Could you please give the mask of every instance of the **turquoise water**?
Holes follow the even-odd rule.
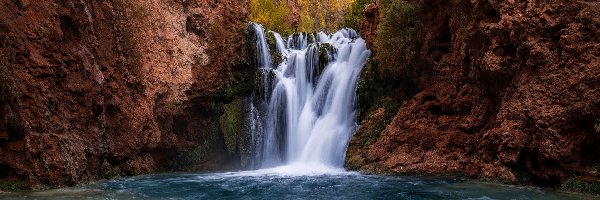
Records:
[[[75,187],[47,191],[33,192],[1,193],[0,199],[594,199],[594,197],[580,194],[558,192],[534,187],[525,187],[486,183],[457,178],[406,177],[390,176],[363,175],[359,173],[336,171],[324,173],[309,173],[299,174],[283,173],[276,170],[259,170],[255,171],[216,173],[184,174],[179,173],[148,175],[116,179]]]

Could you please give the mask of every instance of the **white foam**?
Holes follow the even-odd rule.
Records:
[[[264,30],[260,25],[254,24],[257,37],[257,57],[259,61],[263,80],[265,106],[263,114],[263,130],[255,129],[256,133],[251,133],[259,140],[252,143],[257,145],[256,149],[259,166],[267,168],[284,164],[287,166],[264,169],[270,172],[293,175],[299,174],[306,175],[329,173],[338,173],[343,166],[346,151],[350,138],[358,126],[356,122],[356,92],[359,75],[370,53],[364,40],[358,37],[357,33],[350,29],[343,29],[329,36],[323,33],[319,33],[317,43],[313,34],[298,33],[287,38],[287,46],[283,45],[283,40],[279,34],[275,34],[278,51],[283,54],[284,58],[277,66],[264,65],[271,63],[270,56]],[[326,60],[321,53],[327,53]]]
[[[244,171],[219,173],[207,174],[199,176],[200,178],[205,179],[217,179],[237,177],[267,177],[271,176],[278,177],[288,177],[311,176],[338,176],[357,175],[360,173],[356,172],[349,172],[342,168],[333,167],[319,164],[304,164],[297,163],[293,164],[264,169]]]

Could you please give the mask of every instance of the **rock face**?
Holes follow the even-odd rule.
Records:
[[[422,29],[422,45],[419,52],[420,72],[418,94],[402,103],[396,115],[372,144],[367,147],[362,158],[349,156],[350,164],[360,169],[377,170],[403,173],[460,175],[511,182],[530,183],[547,186],[556,186],[574,175],[598,180],[597,168],[600,164],[600,133],[593,128],[600,118],[600,4],[596,1],[568,1],[552,0],[548,1],[480,0],[424,0],[420,5],[418,16]],[[378,21],[375,8],[383,8],[375,3],[366,9],[362,35],[371,40]],[[379,118],[376,111],[366,119]],[[354,141],[349,152],[357,148]]]
[[[238,92],[230,90],[241,83],[244,75],[239,73],[250,66],[244,58],[244,24],[248,14],[243,5],[233,1],[219,0],[210,2],[170,0],[162,1],[122,1],[118,0],[100,1],[83,0],[79,1],[50,0],[46,1],[2,0],[0,4],[0,166],[0,178],[27,180],[30,185],[42,184],[60,186],[122,174],[136,174],[177,167],[186,155],[202,161],[212,159],[212,163],[197,163],[195,169],[208,169],[228,164],[233,156],[218,156],[225,151],[221,136],[215,136],[215,129],[218,125],[219,105]],[[210,145],[212,152],[191,151]]]
[[[373,43],[376,37],[377,27],[379,23],[380,19],[379,12],[379,3],[378,1],[374,1],[373,3],[366,5],[366,6],[363,11],[364,13],[363,19],[361,21],[360,33],[362,38],[367,42],[367,47],[372,49],[373,52]]]

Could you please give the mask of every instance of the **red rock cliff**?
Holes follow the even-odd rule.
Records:
[[[244,66],[243,44],[243,29],[247,14],[242,2],[220,0],[207,2],[170,0],[164,1],[123,1],[57,0],[41,1],[19,0],[1,0],[0,5],[0,88],[2,92],[0,102],[0,178],[23,179],[34,185],[39,183],[56,186],[69,185],[84,181],[124,174],[145,173],[178,164],[173,159],[194,148],[210,145],[206,143],[213,135],[213,127],[218,127],[212,105],[224,94],[224,90],[239,82],[236,72]],[[221,158],[214,163],[224,163],[227,156]],[[214,167],[204,162],[202,169]]]
[[[513,182],[523,181],[548,186],[556,186],[563,181],[576,176],[599,180],[596,167],[600,165],[600,132],[596,126],[600,115],[600,4],[596,1],[573,1],[551,0],[546,1],[454,0],[427,0],[419,3],[417,17],[420,23],[422,39],[418,59],[419,65],[418,81],[419,93],[401,103],[396,114],[377,139],[361,153],[357,153],[364,129],[382,117],[381,110],[369,114],[351,145],[349,153],[349,164],[352,168],[435,175],[452,174]],[[366,8],[362,34],[372,44],[377,27],[379,11],[384,6],[374,3]]]

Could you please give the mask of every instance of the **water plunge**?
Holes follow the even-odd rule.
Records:
[[[282,165],[297,166],[303,169],[326,168],[342,168],[346,151],[350,138],[357,128],[356,117],[356,91],[359,75],[370,53],[363,39],[352,29],[343,29],[329,35],[322,32],[315,34],[296,33],[285,38],[274,32],[266,32],[260,24],[252,24],[256,37],[256,48],[261,84],[260,97],[255,99],[251,109],[252,113],[249,118],[254,153],[255,167],[266,168]],[[280,63],[273,63],[271,50],[284,57]],[[273,34],[275,49],[269,49],[267,34]]]

